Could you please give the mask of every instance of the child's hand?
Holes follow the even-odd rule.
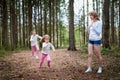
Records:
[[[92,22],[89,27],[92,27],[93,26],[93,22]]]

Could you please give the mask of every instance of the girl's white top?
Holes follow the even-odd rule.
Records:
[[[42,53],[47,54],[51,53],[50,52],[51,47],[54,52],[55,50],[55,49],[53,45],[49,42],[50,43],[43,42],[42,45]]]
[[[38,44],[38,43],[37,39],[40,38],[38,39],[42,39],[42,37],[36,34],[37,35],[31,35],[30,42],[31,40],[31,46],[34,46]]]
[[[89,38],[89,40],[93,40],[93,41],[97,40],[101,40],[102,36],[101,38],[102,28],[102,22],[101,21],[97,21],[93,23],[93,26],[88,28]]]

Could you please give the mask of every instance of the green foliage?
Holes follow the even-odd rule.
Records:
[[[7,51],[3,49],[0,49],[0,58],[4,58],[3,57],[10,54],[11,52],[12,51]]]
[[[0,49],[0,58],[4,58],[4,56],[11,55],[13,53],[17,53],[23,50],[31,50],[28,48],[16,48],[14,51],[2,49]]]
[[[111,49],[105,48],[100,49],[102,50],[102,54],[104,55],[111,54],[120,54],[120,48],[117,46],[111,46]]]
[[[82,45],[80,48],[84,53],[88,53],[88,44],[84,44],[86,45]]]
[[[105,55],[109,54],[110,53],[110,49],[106,48],[102,48],[101,51],[102,54]]]

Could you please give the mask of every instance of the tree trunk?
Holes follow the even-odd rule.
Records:
[[[8,27],[7,23],[8,25],[7,18],[8,17],[7,10],[7,4],[6,0],[3,0],[3,12],[2,17],[3,15],[2,22],[2,45],[4,49],[7,49],[8,47],[8,28],[7,25]]]
[[[2,6],[1,6],[0,7],[0,50],[2,47],[2,16],[3,18],[2,14],[3,16],[2,12],[3,12]],[[1,5],[2,5],[2,1],[1,0],[0,5]]]
[[[58,5],[61,3],[58,4],[57,0],[56,3],[56,33],[57,43],[56,41],[57,45],[56,47],[58,48],[58,37],[59,39],[58,34],[59,36],[58,31],[58,12],[59,8],[57,8],[57,4]]]
[[[119,1],[119,48],[120,46],[120,0]]]
[[[69,0],[69,46],[68,50],[76,51],[74,50],[76,50],[75,43],[74,30],[74,0]]]
[[[104,0],[103,13],[103,27],[104,31],[103,32],[103,47],[108,48],[110,48],[109,39],[109,32],[110,34],[109,27],[110,29],[109,22],[109,8],[110,0]]]
[[[98,9],[99,5],[99,4],[98,0],[96,0],[96,12],[99,13]]]
[[[51,37],[51,26],[52,28],[51,23],[51,0],[49,0],[49,36]],[[51,38],[50,39],[51,42]]]
[[[52,15],[53,25],[53,37],[52,35],[53,39],[53,43],[55,46],[55,7],[54,9],[55,5],[55,0],[53,0],[52,3],[53,3],[52,7],[53,11],[52,9],[53,13],[52,11],[53,15],[52,13],[53,17]]]
[[[16,39],[17,35],[17,27],[15,23],[15,15],[16,17],[15,12],[15,0],[11,1],[11,23],[12,33],[13,43],[12,41],[13,45],[12,49],[13,51],[16,47],[17,49],[17,37]]]
[[[47,33],[47,2],[48,1],[44,0],[44,31],[46,35]]]
[[[32,30],[32,5],[31,0],[29,0],[28,3],[28,14],[29,12],[28,17],[28,22],[29,24],[28,23],[29,29],[29,36]]]
[[[95,0],[93,0],[93,10],[95,10]]]
[[[23,18],[22,16],[23,20],[23,27],[22,25],[23,29],[22,27],[23,37],[22,35],[23,39],[23,47],[25,47],[25,14],[24,7],[25,3],[24,0],[22,0],[22,12]]]
[[[114,0],[112,0],[112,1],[111,5],[112,3],[111,8],[111,44],[114,45],[115,41],[114,43],[115,40],[114,35],[115,37],[114,32],[115,34],[114,22]]]
[[[83,1],[83,21],[84,19],[83,26],[83,41],[85,45],[86,40],[85,27],[85,4],[84,0]]]
[[[21,2],[19,0],[19,45],[21,49],[22,45],[22,38],[21,34],[22,36],[21,31],[21,13],[20,15],[21,9],[21,3],[20,5]]]
[[[42,19],[43,14],[42,13],[43,8],[42,7],[42,0],[40,0],[40,23],[41,21],[40,26],[40,35],[42,35],[43,28],[41,27],[43,27],[42,22],[43,22]]]

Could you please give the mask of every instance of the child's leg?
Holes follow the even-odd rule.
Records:
[[[47,64],[48,62],[48,67],[50,67],[50,65],[51,59],[49,53],[47,56],[47,62],[48,60]]]
[[[31,46],[32,52],[32,56],[34,56],[34,50],[35,46]]]
[[[48,55],[46,54],[42,54],[40,61],[40,69],[42,65],[46,56]]]
[[[36,47],[36,53],[38,57],[39,51],[39,45],[38,44],[34,47]]]

